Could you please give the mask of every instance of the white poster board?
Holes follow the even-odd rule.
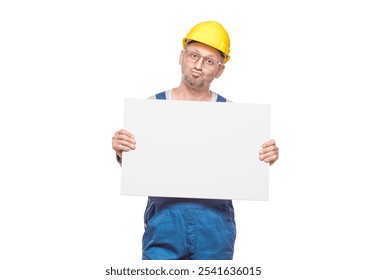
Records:
[[[134,134],[136,142],[136,149],[123,154],[121,185],[121,194],[126,195],[226,199],[261,200],[268,200],[269,178],[269,166],[258,159],[261,145],[270,138],[270,105],[260,104],[246,104],[236,103],[159,100],[126,98],[124,106],[124,128]]]

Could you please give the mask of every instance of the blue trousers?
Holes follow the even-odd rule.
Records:
[[[145,230],[143,237],[143,260],[233,260],[234,246],[236,235],[236,227],[234,217],[234,210],[231,200],[195,199],[150,197],[144,214]]]

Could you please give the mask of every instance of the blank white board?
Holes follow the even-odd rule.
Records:
[[[136,142],[136,149],[123,154],[123,160],[121,176],[121,195],[128,195],[197,198],[253,200],[268,200],[269,186],[269,168],[267,164],[259,160],[258,152],[265,141],[269,140],[270,134],[270,104],[254,104],[211,102],[159,100],[126,98],[124,106],[124,128],[134,134]]]

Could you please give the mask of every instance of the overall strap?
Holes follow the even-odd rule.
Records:
[[[217,93],[217,98],[216,102],[228,102],[225,100],[227,99],[222,96],[218,94]]]
[[[164,90],[163,92],[156,94],[156,99],[159,100],[166,100],[166,94]]]

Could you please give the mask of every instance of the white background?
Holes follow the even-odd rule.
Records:
[[[178,60],[182,38],[194,24],[207,20],[216,20],[222,23],[231,36],[231,58],[222,77],[213,83],[212,89],[236,102],[268,103],[272,105],[272,137],[276,139],[281,152],[280,159],[270,170],[270,202],[234,201],[238,230],[235,259],[241,265],[261,266],[264,272],[260,279],[366,279],[366,168],[366,109],[363,100],[367,91],[367,11],[363,1],[189,1],[14,1],[0,3],[0,102],[1,140],[0,151],[1,279],[109,279],[104,272],[110,266],[123,267],[140,259],[143,213],[147,199],[140,197],[123,197],[119,195],[120,170],[111,147],[111,136],[122,124],[124,97],[143,98],[178,85],[180,78]]]

